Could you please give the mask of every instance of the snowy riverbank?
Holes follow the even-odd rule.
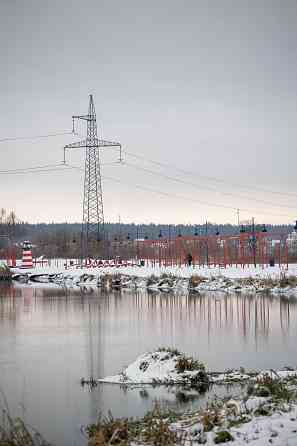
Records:
[[[217,406],[213,406],[207,410],[182,414],[177,414],[170,412],[162,412],[157,408],[140,420],[112,419],[100,420],[86,429],[89,438],[88,446],[124,444],[128,446],[140,446],[156,444],[162,446],[190,446],[201,445],[212,446],[223,443],[232,446],[242,446],[246,445],[257,446],[297,446],[297,405],[293,403],[284,404],[268,415],[261,415],[262,408],[264,403],[263,399],[255,398],[250,398],[243,404],[239,401],[223,403]],[[241,407],[240,413],[235,411],[237,406]],[[119,442],[124,439],[124,443]]]
[[[125,444],[130,445],[138,444],[183,445],[205,444],[211,446],[221,443],[227,443],[234,446],[240,446],[248,444],[256,446],[265,446],[271,444],[278,446],[292,446],[297,444],[297,370],[292,370],[268,371],[246,373],[242,372],[228,372],[216,375],[216,379],[226,383],[232,376],[238,380],[246,383],[241,394],[234,398],[213,399],[207,407],[182,413],[176,413],[157,407],[142,419],[138,420],[109,419],[99,420],[97,424],[88,427],[89,445],[97,444],[95,440],[102,437],[107,444],[117,444],[121,436],[125,436]],[[159,349],[155,352],[142,355],[119,375],[102,379],[101,382],[124,384],[134,383],[139,385],[161,383],[169,385],[173,382],[184,385],[189,384],[185,370],[190,374],[196,371],[205,372],[203,364],[172,349]],[[211,383],[213,374],[207,374]],[[183,366],[180,371],[181,362]]]
[[[246,293],[256,293],[265,292],[277,295],[290,295],[297,296],[297,265],[293,264],[286,269],[277,267],[257,268],[251,267],[247,268],[237,267],[222,268],[214,267],[159,267],[142,267],[136,266],[100,268],[82,268],[40,267],[25,270],[18,268],[11,269],[13,279],[25,282],[53,283],[67,287],[84,286],[103,287],[108,289],[117,288],[143,289],[167,291],[189,290],[198,292],[207,291],[214,291]]]

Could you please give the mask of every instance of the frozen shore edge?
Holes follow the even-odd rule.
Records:
[[[123,270],[119,268],[99,269],[74,269],[63,270],[59,269],[39,268],[27,270],[21,269],[11,269],[13,280],[30,283],[52,283],[70,288],[75,287],[101,287],[107,289],[121,289],[161,291],[166,292],[172,291],[176,292],[180,291],[203,292],[208,291],[213,292],[254,294],[259,293],[265,293],[275,295],[293,296],[297,297],[297,266],[287,270],[279,269],[247,269],[230,267],[225,269],[215,268],[163,268],[155,269],[151,268],[131,267]]]

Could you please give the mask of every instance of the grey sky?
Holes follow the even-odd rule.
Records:
[[[0,98],[0,138],[44,134],[71,129],[71,115],[87,112],[89,93],[94,95],[98,121],[104,138],[121,141],[125,150],[204,175],[217,177],[229,182],[292,193],[296,191],[296,153],[295,144],[297,137],[296,73],[297,55],[297,4],[295,0],[233,0],[144,1],[140,0],[109,1],[0,0]],[[196,200],[252,210],[241,215],[244,220],[253,214],[258,221],[287,222],[297,218],[296,197],[279,196],[262,192],[257,193],[184,175],[172,169],[165,170],[151,164],[139,163],[144,167],[224,192],[250,196],[251,200],[228,196],[163,179],[125,166],[103,165],[103,175],[120,179],[121,184],[107,180],[103,182],[106,220],[117,220],[119,213],[124,221],[149,222],[199,223],[207,219],[219,222],[236,222],[236,213],[232,210],[201,205]],[[81,215],[82,176],[76,171],[28,175],[0,175],[1,207],[13,208],[20,217],[32,221],[80,221]],[[59,162],[62,158],[62,146],[77,138],[66,136],[48,139],[0,144],[1,170]],[[133,183],[189,198],[189,201],[160,196],[133,188]],[[117,159],[116,153],[107,150],[102,155],[102,162],[107,164]],[[71,163],[83,166],[84,153],[71,153]],[[275,203],[275,207],[257,202],[253,198]],[[126,160],[137,164],[131,157]]]

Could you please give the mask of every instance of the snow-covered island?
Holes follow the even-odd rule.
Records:
[[[164,385],[178,384],[189,385],[205,391],[209,385],[209,379],[205,369],[205,365],[198,360],[183,354],[176,349],[168,348],[160,348],[153,352],[140,355],[133,363],[123,370],[120,374],[99,379],[99,382],[122,384],[166,384]]]
[[[196,387],[201,385],[201,391],[205,391],[210,384],[228,384],[244,382],[257,382],[267,377],[272,380],[283,380],[296,378],[297,383],[297,370],[287,368],[283,370],[247,371],[243,369],[235,370],[230,370],[222,372],[207,371],[204,363],[173,348],[169,347],[161,347],[152,352],[148,352],[141,355],[132,363],[118,374],[98,379],[98,382],[105,383],[132,385],[136,384],[165,385],[174,385],[178,384]]]

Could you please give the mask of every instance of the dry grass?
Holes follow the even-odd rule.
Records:
[[[187,357],[184,355],[180,355],[180,356],[177,361],[175,366],[176,370],[180,373],[182,373],[186,371],[205,371],[205,367],[203,363],[198,360],[197,360],[192,357]]]
[[[121,446],[127,446],[132,443],[137,443],[146,444],[154,446],[171,446],[176,445],[178,441],[178,437],[176,433],[169,429],[169,424],[175,419],[172,413],[161,411],[157,404],[154,409],[150,412],[141,420],[122,419],[114,419],[110,413],[108,417],[99,417],[97,423],[89,426],[86,431],[89,437],[88,446],[110,446],[114,445]]]
[[[113,275],[112,274],[108,274],[106,273],[102,275],[100,279],[101,283],[101,286],[104,287],[110,287],[112,283],[113,277]]]
[[[11,279],[12,275],[12,274],[9,267],[5,264],[0,263],[0,280],[7,280]]]
[[[194,288],[198,286],[201,283],[206,281],[206,278],[198,275],[192,275],[189,280],[189,286],[190,288]]]
[[[88,446],[100,446],[111,445],[116,444],[120,446],[128,445],[129,435],[129,419],[114,419],[110,413],[109,416],[103,418],[100,416],[96,424],[93,424],[87,427],[87,432],[89,439]]]
[[[218,401],[214,401],[210,406],[205,409],[201,411],[200,418],[201,422],[203,426],[204,432],[208,432],[212,430],[215,426],[219,426],[221,425],[223,421],[222,414],[222,408],[221,404],[218,403]]]
[[[287,276],[285,272],[282,272],[278,278],[273,278],[270,276],[263,278],[255,278],[251,277],[239,279],[236,280],[240,285],[245,286],[253,286],[253,285],[258,287],[270,289],[276,287],[282,288],[289,287],[297,287],[297,276],[292,276],[294,275]]]
[[[37,432],[25,425],[24,421],[19,418],[12,418],[7,410],[2,410],[2,421],[0,427],[0,446],[50,446],[50,444],[44,440],[42,436]]]
[[[152,418],[150,423],[148,423],[145,429],[141,435],[141,439],[145,442],[152,445],[157,446],[165,446],[176,445],[178,440],[177,433],[169,429],[169,423],[165,420],[156,418]]]
[[[289,390],[288,386],[285,381],[278,379],[272,379],[268,374],[264,374],[262,378],[257,380],[256,386],[252,387],[252,393],[258,396],[272,397],[275,400],[281,400],[286,402],[290,402],[291,400],[296,398],[296,392]],[[250,390],[251,392],[251,387]]]
[[[280,274],[279,285],[282,288],[288,287],[286,286],[292,287],[296,287],[297,285],[297,276],[289,275],[291,276],[286,276],[285,272]]]
[[[171,347],[158,347],[156,351],[161,352],[166,352],[171,356],[169,357],[180,356],[182,354],[177,348]]]
[[[0,446],[51,446],[36,430],[29,426],[19,417],[14,418],[10,413],[8,403],[4,393],[0,388]]]

